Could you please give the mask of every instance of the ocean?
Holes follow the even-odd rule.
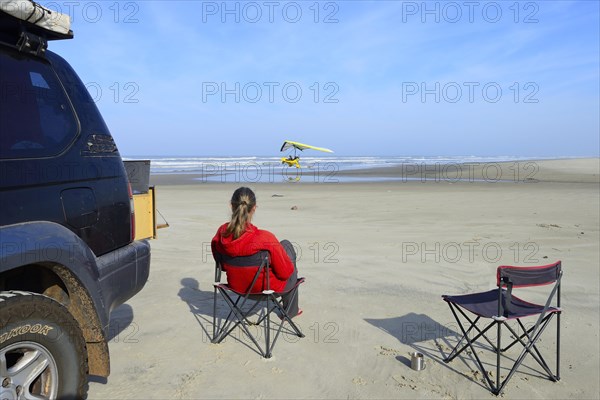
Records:
[[[407,171],[413,171],[418,168],[429,168],[437,166],[457,169],[461,164],[511,162],[521,164],[533,160],[547,159],[550,157],[498,156],[489,157],[475,156],[343,156],[300,157],[301,169],[282,165],[280,157],[266,156],[189,156],[185,157],[157,156],[125,156],[124,160],[150,160],[150,171],[151,175],[162,174],[193,174],[202,176],[196,179],[208,182],[250,182],[268,182],[272,183],[294,181],[327,183],[327,182],[373,181],[401,179],[387,176],[379,176],[375,173],[368,176],[348,176],[343,173],[351,171],[399,166],[405,167]]]

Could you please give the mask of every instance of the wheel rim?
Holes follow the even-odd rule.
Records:
[[[38,343],[25,341],[13,344],[0,350],[0,399],[27,399],[56,399],[58,390],[58,370],[55,359],[46,348]]]

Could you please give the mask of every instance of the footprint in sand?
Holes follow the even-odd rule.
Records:
[[[367,381],[366,381],[361,377],[357,377],[353,379],[352,382],[356,385],[364,386],[367,385]]]

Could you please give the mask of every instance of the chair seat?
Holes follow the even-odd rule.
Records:
[[[259,292],[252,292],[248,293],[240,291],[234,289],[226,283],[215,283],[214,286],[230,291],[240,296],[247,296],[250,298],[258,298],[265,295],[267,293]],[[305,281],[305,277],[299,277],[295,285],[289,289],[280,291],[271,292],[277,296],[280,296],[288,293],[296,289],[299,285]]]
[[[494,289],[489,291],[464,295],[444,295],[442,296],[445,301],[455,304],[481,317],[490,318],[497,316],[498,312],[498,289]],[[513,295],[510,301],[509,312],[504,315],[507,319],[514,319],[534,315],[538,315],[543,312],[544,306],[524,301]],[[549,307],[546,312],[550,313],[559,312],[560,309],[553,307]],[[506,305],[506,290],[502,290],[502,302]]]

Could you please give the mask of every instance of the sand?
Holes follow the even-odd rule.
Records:
[[[533,166],[502,164],[473,166],[473,179],[455,180],[447,169],[427,173],[428,181],[397,168],[384,172],[397,180],[366,183],[307,182],[274,184],[245,182],[205,183],[197,176],[172,175],[151,178],[157,189],[158,208],[172,226],[158,232],[158,239],[152,241],[152,264],[150,278],[142,292],[112,312],[110,349],[112,374],[107,381],[92,378],[89,395],[91,399],[310,398],[406,399],[411,398],[495,398],[484,386],[471,357],[466,355],[446,364],[441,360],[455,342],[458,328],[441,295],[487,290],[494,287],[497,265],[540,265],[562,259],[564,271],[562,295],[561,380],[554,384],[542,376],[536,363],[530,357],[505,388],[503,397],[530,399],[598,398],[600,394],[599,303],[600,296],[599,247],[600,204],[599,159],[535,161]],[[275,346],[273,359],[264,359],[243,343],[250,343],[241,334],[220,344],[211,344],[214,263],[208,246],[217,227],[229,218],[228,201],[235,187],[247,185],[256,191],[259,206],[254,224],[294,243],[299,253],[298,269],[307,282],[300,288],[300,304],[305,313],[295,320],[307,336],[301,339],[285,335]],[[540,345],[553,366],[554,327],[549,329]],[[410,368],[409,352],[425,353],[426,369],[417,373]],[[504,180],[490,173],[500,167]],[[506,179],[516,169],[526,173]],[[534,289],[533,298],[540,298],[542,289]],[[474,178],[485,169],[485,179]]]

